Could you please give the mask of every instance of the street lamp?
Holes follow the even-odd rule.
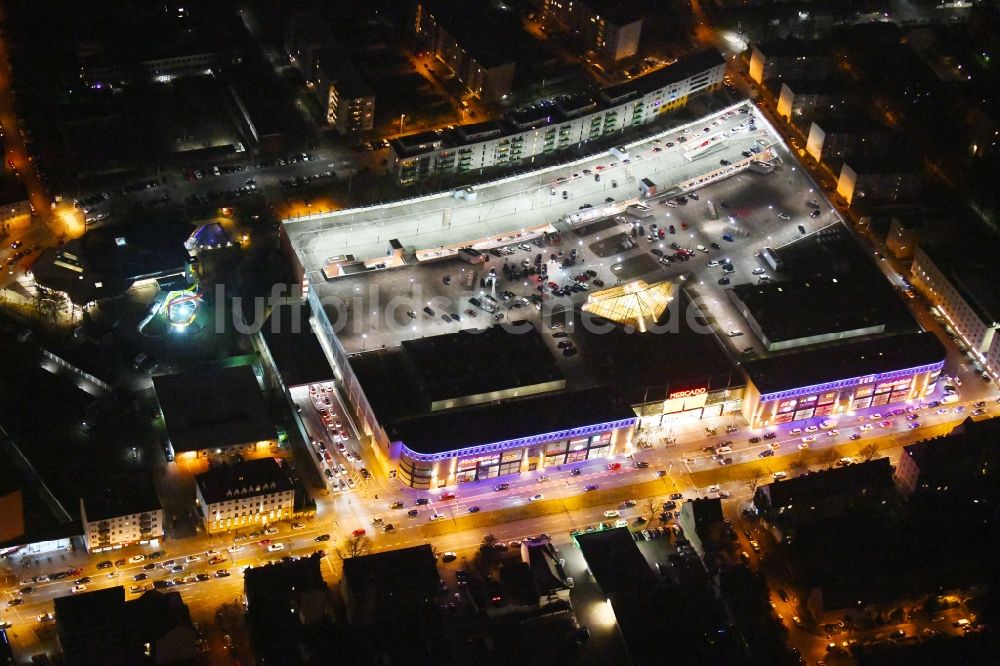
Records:
[[[400,115],[400,120],[399,133],[402,134],[403,130],[403,125],[405,117],[405,113]]]

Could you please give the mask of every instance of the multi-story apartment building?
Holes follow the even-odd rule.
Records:
[[[838,78],[796,80],[790,79],[777,79],[771,87],[777,99],[776,107],[778,115],[805,128],[818,112],[829,113],[861,102],[861,96],[856,87]]]
[[[98,552],[153,542],[164,536],[164,514],[161,504],[151,481],[141,476],[116,478],[97,487],[80,500],[80,511],[86,547],[89,552]]]
[[[222,532],[270,523],[292,517],[294,510],[294,486],[285,471],[274,458],[261,458],[227,466],[220,466],[195,476],[196,506],[207,533]]]
[[[637,54],[640,40],[643,20],[639,7],[628,3],[622,3],[612,0],[543,0],[542,17],[548,26],[554,24],[575,35],[586,48],[591,49],[610,62],[617,62]]]
[[[324,49],[314,53],[312,60],[313,64],[313,73],[311,77],[317,97],[326,110],[326,123],[342,134],[355,134],[370,130],[373,126],[375,102],[374,92],[350,62],[346,60],[343,54],[332,49]]]
[[[834,60],[828,44],[824,41],[789,38],[763,42],[753,45],[749,67],[749,77],[758,84],[777,78],[818,79],[827,77],[833,68]]]
[[[916,199],[921,192],[924,180],[923,174],[918,158],[904,148],[882,155],[860,153],[846,160],[841,168],[837,186],[837,193],[851,205],[866,203],[870,205],[893,203],[897,204]]]
[[[456,2],[448,0],[421,0],[417,3],[414,27],[415,34],[429,45],[436,59],[448,66],[470,94],[487,101],[499,101],[509,96],[512,90],[518,47],[522,31],[513,12],[498,10],[486,3],[475,1]]]
[[[813,159],[829,167],[835,171],[843,165],[844,161],[863,153],[886,153],[891,142],[891,137],[884,127],[871,121],[858,109],[846,109],[836,113],[816,113],[808,128],[807,134],[806,151]]]
[[[692,95],[717,88],[723,81],[725,62],[717,50],[711,48],[699,52],[672,65],[627,82],[602,89],[598,95],[580,95],[554,105],[529,111],[509,114],[502,119],[402,137],[392,142],[396,175],[401,184],[409,184],[436,176],[467,173],[497,167],[506,167],[533,162],[535,158],[571,148],[635,126],[651,123],[663,114],[683,107]]]
[[[993,246],[988,242],[979,244],[969,242],[968,247],[918,246],[911,267],[911,282],[926,295],[948,322],[954,331],[968,347],[973,357],[995,381],[1000,381],[1000,310],[1000,301],[995,285],[993,262],[987,257],[988,248]]]

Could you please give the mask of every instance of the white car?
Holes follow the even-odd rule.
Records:
[[[143,562],[145,559],[145,555],[139,554],[128,558],[128,562],[132,564]]]
[[[816,432],[818,430],[818,426],[814,425],[810,425],[805,428],[805,432],[808,433]]]
[[[709,493],[718,493],[720,489],[718,485],[710,485],[707,489],[708,494]]]
[[[271,535],[279,533],[277,528],[272,526],[265,529],[264,532],[267,535]]]
[[[807,442],[800,442],[802,443],[798,444],[798,449],[801,450],[805,450],[809,448],[809,443]]]
[[[228,548],[229,552],[238,552],[242,550],[244,545],[240,544],[236,544]]]
[[[437,513],[435,513],[430,516],[430,521],[433,522],[440,520],[445,518],[445,515]]]
[[[808,435],[804,437],[803,437],[801,441],[807,444],[815,441],[817,436],[813,435]]]
[[[839,430],[835,429],[831,430],[828,430],[826,434],[831,437],[839,435]]]
[[[530,497],[529,500],[533,502],[542,500],[543,499],[543,495],[541,494],[537,494]]]
[[[773,479],[778,480],[783,479],[787,477],[787,473],[783,471],[778,471],[773,473]]]
[[[859,428],[862,432],[866,432],[872,430],[874,427],[870,424],[862,424]]]
[[[189,562],[195,562],[200,560],[200,556],[196,555],[190,555],[186,557],[186,561]]]
[[[269,552],[275,552],[279,551],[284,550],[284,544],[279,542],[277,543],[273,543],[269,544],[267,548]]]
[[[86,589],[87,589],[85,585],[80,584],[73,587],[71,590],[74,594],[86,591]]]
[[[789,435],[796,435],[801,434],[802,430],[802,429],[798,427],[794,428],[789,431]]]
[[[627,527],[629,522],[625,519],[619,519],[615,521],[614,526],[617,527]]]
[[[615,510],[604,511],[604,516],[607,518],[618,518],[620,515],[619,511]]]

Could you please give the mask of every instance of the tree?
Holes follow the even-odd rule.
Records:
[[[873,441],[864,445],[859,451],[860,454],[865,462],[871,461],[873,458],[877,457],[879,451],[877,446]]]
[[[808,471],[808,464],[805,460],[804,457],[800,456],[791,462],[790,466],[790,470],[794,476],[797,476],[803,474]]]
[[[472,568],[479,578],[485,581],[491,578],[494,570],[499,566],[500,562],[499,552],[496,547],[498,539],[491,533],[484,536],[477,553],[473,559]]]
[[[480,546],[480,550],[495,551],[498,540],[496,536],[491,533],[487,533],[483,538]]]
[[[345,545],[345,550],[344,559],[365,555],[371,550],[371,540],[366,536],[353,536],[346,540]]]
[[[661,512],[661,503],[656,497],[648,497],[645,502],[645,507],[649,517],[649,521],[652,522],[655,517]]]
[[[758,486],[764,475],[763,469],[755,468],[751,477],[746,481],[750,492],[752,498]]]

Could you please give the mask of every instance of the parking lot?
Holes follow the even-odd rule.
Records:
[[[353,425],[348,417],[348,413],[332,383],[310,385],[307,391],[297,391],[294,397],[300,417],[310,438],[309,451],[328,488],[334,492],[343,493],[366,488],[370,483],[370,478],[361,455],[361,450]]]
[[[427,200],[380,210],[354,211],[290,225],[289,234],[346,352],[351,353],[396,346],[403,340],[519,320],[535,321],[543,331],[564,323],[569,340],[553,339],[553,352],[564,359],[567,373],[572,376],[575,352],[555,345],[572,341],[573,316],[591,292],[640,278],[650,283],[671,279],[701,301],[718,335],[734,356],[762,349],[724,293],[726,287],[772,277],[757,255],[764,246],[777,247],[839,220],[803,170],[796,168],[762,119],[750,132],[749,119],[754,113],[729,110],[628,148],[628,165],[608,153],[575,166],[481,189],[476,203],[446,201],[452,209],[447,231],[425,221],[441,203]],[[479,265],[455,258],[385,270],[362,271],[327,281],[319,270],[328,257],[356,249],[360,258],[396,236],[405,247],[424,248],[442,236],[453,242],[549,223],[559,234],[511,240],[508,245],[485,250],[486,262]],[[723,161],[738,162],[765,143],[771,147],[775,169],[768,174],[744,170],[677,197],[676,183],[717,171]],[[704,136],[721,136],[718,145],[690,160],[680,141],[700,127]],[[659,194],[641,198],[637,190],[642,177],[661,185]],[[650,209],[644,211],[631,205],[640,201]],[[365,216],[369,220],[367,230],[360,228]]]

